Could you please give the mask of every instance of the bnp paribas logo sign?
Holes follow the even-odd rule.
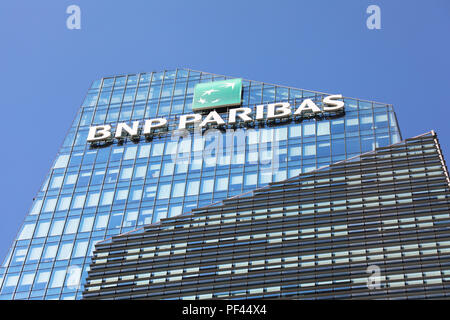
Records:
[[[217,108],[231,106],[236,106],[241,105],[242,93],[242,79],[233,79],[221,81],[217,81],[206,83],[200,83],[195,86],[194,91],[194,95],[192,109],[196,111]]]
[[[295,119],[325,114],[336,115],[344,111],[344,103],[342,95],[331,95],[323,97],[321,107],[314,101],[308,98],[301,100],[293,106],[288,101],[256,105],[252,108],[248,106],[242,106],[242,79],[232,79],[228,80],[200,83],[195,86],[192,109],[195,113],[178,116],[178,131],[185,130],[189,127],[199,128],[233,126],[240,122],[244,124],[250,124],[256,121],[271,121],[293,117]],[[128,136],[134,139],[142,135],[149,137],[156,133],[164,132],[170,127],[167,118],[154,118],[152,119],[145,119],[143,124],[140,120],[136,120],[129,124],[122,121],[116,125],[114,136],[111,131],[112,126],[107,124],[90,127],[87,139],[88,142],[93,143],[112,140],[114,138],[120,140]],[[238,105],[240,107],[227,109],[228,115],[225,119],[221,118],[225,112],[220,113],[214,109]],[[209,110],[208,114],[195,111]]]

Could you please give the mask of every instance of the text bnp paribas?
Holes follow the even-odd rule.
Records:
[[[198,113],[182,115],[179,118],[178,129],[186,129],[190,126],[198,126],[201,128],[211,126],[235,125],[237,122],[250,123],[256,121],[272,120],[293,117],[302,117],[327,113],[335,113],[344,111],[344,102],[338,99],[342,99],[342,94],[326,96],[323,100],[321,109],[312,99],[306,99],[294,110],[288,102],[281,102],[264,105],[257,105],[255,109],[255,115],[251,108],[245,107],[232,108],[228,110],[228,119],[226,123],[217,111],[213,110],[204,117]],[[114,138],[117,139],[123,139],[124,137],[137,138],[141,135],[150,136],[157,130],[161,130],[168,127],[168,122],[166,118],[153,118],[142,121],[133,121],[130,125],[124,122],[118,123],[114,133],[110,124],[91,126],[86,140],[91,143],[105,141],[109,141]]]

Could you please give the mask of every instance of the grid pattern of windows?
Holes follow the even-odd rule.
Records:
[[[173,161],[174,145],[169,134],[175,128],[180,115],[192,113],[193,88],[197,83],[224,80],[228,77],[183,69],[104,78],[93,83],[57,155],[55,162],[36,197],[0,271],[0,299],[80,299],[83,288],[68,284],[78,277],[84,278],[87,274],[94,244],[107,238],[171,217],[265,186],[272,182],[281,181],[352,156],[400,141],[401,137],[392,105],[345,98],[345,114],[335,117],[317,117],[298,120],[278,120],[267,123],[254,122],[245,142],[234,146],[230,157],[216,163],[192,161],[186,163]],[[141,121],[162,116],[168,120],[169,128],[150,139],[143,137],[133,140],[127,139],[98,147],[88,144],[86,140],[90,126],[108,124],[114,127],[120,122]],[[284,101],[297,105],[308,97],[319,105],[326,94],[246,80],[243,80],[242,106],[254,110],[256,105]],[[259,149],[254,147],[264,143],[271,147],[276,142],[278,152],[278,167],[268,174],[261,174],[261,164],[253,161]],[[194,143],[186,146],[188,153],[195,156],[198,152]],[[238,123],[236,129],[250,130]],[[69,274],[72,267],[81,271]],[[228,114],[221,114],[226,121]]]
[[[141,231],[115,237],[96,246],[84,294],[85,299],[112,299],[147,298],[157,299],[262,298],[427,298],[448,297],[450,293],[450,192],[448,174],[435,133],[431,132],[395,145],[378,149],[355,158],[256,190],[252,194],[225,200],[222,204],[194,210],[193,214],[165,219],[159,224],[144,227]],[[375,281],[371,270],[377,271]]]

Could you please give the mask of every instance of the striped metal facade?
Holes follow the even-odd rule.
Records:
[[[450,201],[449,178],[436,135],[433,131],[387,147],[383,147],[356,157],[258,189],[250,193],[228,199],[218,204],[194,210],[189,214],[166,219],[130,233],[117,236],[96,246],[83,294],[83,299],[238,299],[261,298],[307,299],[442,298],[450,296]]]

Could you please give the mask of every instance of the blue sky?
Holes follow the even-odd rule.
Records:
[[[44,178],[92,80],[111,75],[153,71],[183,67],[232,76],[389,103],[394,105],[404,139],[433,129],[437,131],[446,158],[450,161],[450,128],[448,124],[450,103],[448,96],[450,81],[450,39],[450,0],[385,1],[373,0],[322,0],[260,1],[240,0],[214,1],[180,0],[150,1],[138,0],[116,1],[99,0],[43,1],[6,0],[0,2],[0,86],[3,135],[0,162],[0,260],[5,256],[31,204],[33,198]],[[66,9],[71,3],[81,7],[81,30],[67,30],[66,25]],[[369,30],[366,26],[366,8],[373,3],[381,8],[381,30]]]

